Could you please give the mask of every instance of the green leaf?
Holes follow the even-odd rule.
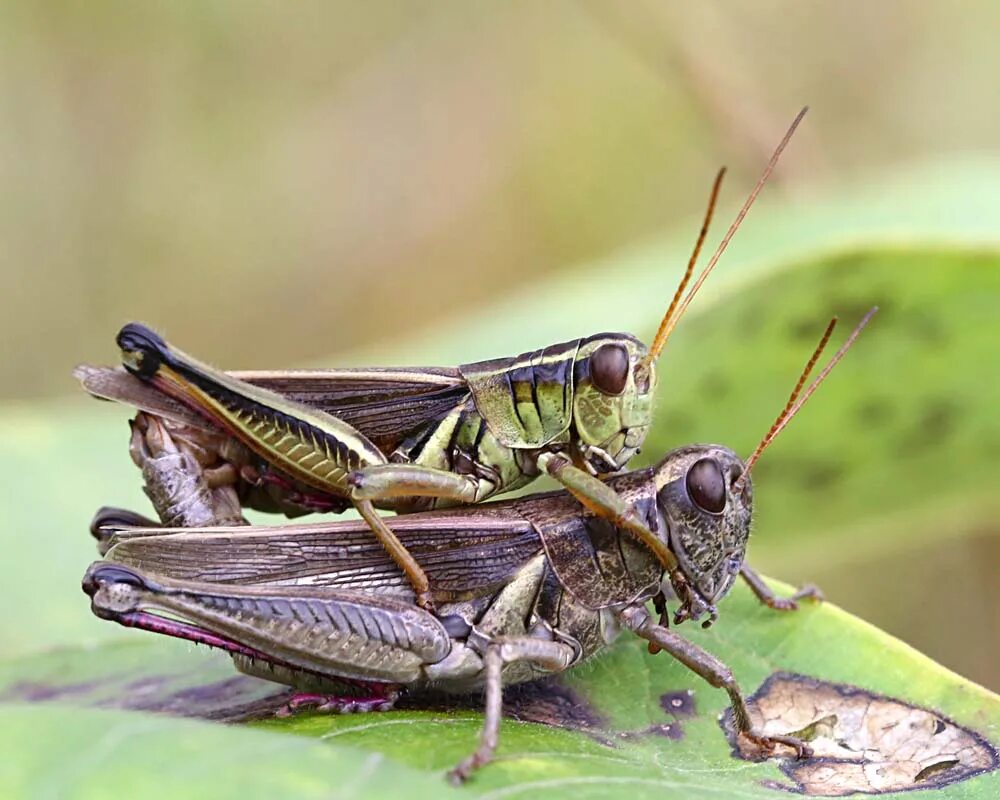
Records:
[[[433,699],[419,704],[423,709],[354,716],[307,714],[237,726],[173,719],[164,713],[225,720],[265,715],[282,701],[274,685],[234,674],[224,656],[172,641],[136,634],[129,643],[25,657],[0,667],[0,699],[7,702],[0,738],[7,766],[0,773],[2,796],[159,796],[182,794],[226,797],[269,790],[283,797],[342,796],[391,797],[405,785],[408,797],[438,797],[448,791],[442,773],[474,748],[482,716]],[[522,719],[504,721],[498,759],[457,792],[486,797],[529,796],[544,789],[546,797],[774,798],[774,785],[794,786],[775,760],[756,762],[737,760],[718,722],[727,698],[665,655],[651,656],[637,639],[625,636],[613,649],[551,684],[514,694],[507,707]],[[915,742],[922,726],[930,748],[918,754],[918,763],[951,765],[954,752],[990,771],[940,790],[935,797],[992,799],[1000,789],[996,753],[987,742],[1000,739],[1000,699],[925,659],[910,648],[830,605],[784,615],[761,607],[742,587],[724,604],[722,620],[709,632],[688,625],[685,634],[723,659],[750,691],[778,672],[817,676],[928,709],[928,716],[905,706],[889,706],[878,729],[908,724],[907,742]],[[849,738],[852,723],[844,711],[830,736],[813,741],[818,750],[835,749],[834,739]],[[934,751],[928,722],[937,725],[943,746]],[[962,767],[952,766],[930,777],[943,781]],[[897,788],[914,788],[914,766]],[[893,774],[890,765],[879,764],[879,774]],[[835,703],[846,702],[839,686]]]

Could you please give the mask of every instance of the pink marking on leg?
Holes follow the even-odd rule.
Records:
[[[374,684],[370,684],[372,691],[370,695],[349,696],[331,695],[315,693],[297,692],[275,714],[279,717],[287,717],[304,708],[313,708],[318,712],[335,714],[366,713],[391,710],[401,691],[393,684]]]
[[[271,471],[258,472],[257,485],[268,484],[278,487],[284,494],[283,500],[309,511],[319,513],[342,513],[350,504],[343,498],[328,494],[304,492],[297,488],[289,478]]]

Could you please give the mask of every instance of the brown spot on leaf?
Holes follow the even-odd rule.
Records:
[[[595,709],[578,693],[556,681],[549,680],[509,687],[505,691],[505,714],[515,719],[560,727],[575,730],[594,730],[603,728],[605,722]]]
[[[933,711],[844,684],[829,683],[796,674],[775,673],[747,700],[754,725],[766,735],[795,735],[809,742],[815,756],[804,760],[784,759],[779,766],[794,784],[770,784],[774,787],[815,796],[838,797],[855,793],[874,794],[942,787],[998,768],[998,751],[978,734]],[[757,761],[761,756],[758,748],[734,736],[731,713],[724,716],[723,725],[735,745],[736,756]]]
[[[667,713],[677,718],[694,716],[696,712],[694,697],[694,693],[691,689],[682,691],[666,693],[660,696],[660,706]]]
[[[627,731],[619,734],[619,738],[623,740],[630,741],[638,740],[651,736],[657,736],[675,741],[681,741],[684,737],[684,731],[679,722],[672,723],[651,725],[644,729],[636,731]]]
[[[56,703],[71,700],[76,704],[92,707],[144,711],[228,722],[237,722],[273,714],[288,693],[279,686],[248,677],[239,676],[198,686],[178,688],[177,684],[184,681],[184,675],[148,675],[121,684],[121,676],[112,676],[99,680],[62,684],[44,681],[23,681],[13,684],[0,694],[0,702]]]

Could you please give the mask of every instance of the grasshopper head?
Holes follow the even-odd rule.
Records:
[[[654,470],[658,510],[667,543],[688,583],[702,598],[709,609],[730,590],[742,566],[750,531],[753,504],[751,470],[761,455],[798,412],[852,345],[877,310],[877,306],[869,311],[815,379],[806,387],[806,381],[830,338],[837,318],[830,322],[795,386],[786,404],[753,453],[744,461],[729,449],[719,445],[694,445],[674,450],[666,456]]]
[[[657,504],[669,545],[689,583],[709,606],[714,606],[731,588],[743,563],[750,531],[753,500],[750,479],[740,480],[745,470],[743,461],[732,451],[720,445],[692,445],[670,452],[656,469]]]
[[[647,352],[644,344],[631,335],[607,333],[590,337],[582,342],[578,350],[574,372],[573,421],[583,456],[599,473],[613,472],[623,468],[640,447],[648,430],[652,414],[652,403],[656,380],[653,366],[643,364]]]

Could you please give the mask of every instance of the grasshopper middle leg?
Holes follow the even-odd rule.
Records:
[[[567,668],[576,656],[573,648],[561,642],[547,641],[530,637],[511,637],[495,640],[489,644],[483,657],[485,676],[485,719],[478,746],[474,752],[448,773],[451,783],[462,783],[477,769],[492,761],[498,743],[500,722],[502,714],[502,670],[504,665],[519,661],[529,661],[553,672],[558,672]]]
[[[802,587],[790,597],[780,597],[768,587],[762,576],[745,563],[741,566],[740,574],[761,603],[772,609],[780,611],[792,611],[797,610],[799,600],[806,599],[816,601],[823,601],[823,595],[820,589],[811,583]]]
[[[799,758],[812,756],[811,748],[798,738],[791,736],[767,736],[754,728],[741,690],[728,667],[709,653],[664,627],[655,623],[644,606],[636,605],[625,609],[620,616],[624,625],[639,636],[672,656],[714,687],[724,689],[729,695],[736,731],[766,751],[774,751],[779,744],[791,748]]]

